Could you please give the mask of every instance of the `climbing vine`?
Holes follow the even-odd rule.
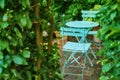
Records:
[[[119,20],[120,16],[119,12],[120,14],[120,0],[103,0],[100,2],[105,3],[103,7],[101,8],[100,13],[101,15],[99,19],[100,21],[101,28],[99,32],[99,37],[102,41],[103,49],[99,51],[99,55],[101,56],[100,62],[102,66],[102,68],[100,80],[119,80],[120,74],[120,34],[119,36],[120,32],[120,22]]]
[[[53,34],[54,27],[54,12],[51,7],[51,4],[55,4],[53,0],[7,0],[0,0],[0,80],[49,80],[47,79],[52,80],[56,79],[60,80],[62,79],[60,70],[60,66],[59,59],[60,61],[59,52],[57,46],[58,45],[52,45],[52,39],[51,35]],[[43,41],[43,31],[46,30],[49,34],[50,32],[50,37],[46,37],[45,41],[44,39]],[[51,45],[52,46],[44,45],[47,43]],[[49,23],[51,25],[45,25]],[[43,15],[44,13],[44,17]]]

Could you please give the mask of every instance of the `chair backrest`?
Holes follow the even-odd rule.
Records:
[[[85,20],[85,18],[90,18],[94,19],[96,16],[96,14],[100,11],[93,11],[87,10],[83,10],[81,11],[83,20]]]
[[[88,31],[89,30],[76,28],[68,27],[60,27],[60,31],[62,36],[70,36],[79,37],[86,36],[86,34]],[[84,36],[84,34],[85,34],[85,35]]]
[[[83,10],[81,11],[82,15],[83,21],[87,21],[85,20],[91,21],[95,21],[95,17],[97,16],[99,15],[97,15],[99,11],[93,11],[87,10]],[[97,31],[89,31],[88,35],[89,34],[92,35],[97,34]]]
[[[60,27],[60,33],[62,37],[62,45],[64,45],[64,41],[66,35],[68,37],[72,36],[70,37],[75,37],[77,40],[79,42],[84,40],[83,36],[87,36],[88,30],[84,29],[75,28],[69,27]]]

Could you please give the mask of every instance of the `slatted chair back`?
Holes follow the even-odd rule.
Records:
[[[87,10],[83,10],[81,11],[82,15],[83,21],[87,21],[85,20],[90,21],[95,21],[95,19],[99,11],[93,11]],[[89,31],[88,34],[93,35],[97,34],[97,31]]]
[[[91,19],[94,20],[96,16],[99,11],[91,11],[87,10],[83,10],[81,11],[83,20],[87,19]]]
[[[63,36],[83,36],[83,33],[87,32],[86,29],[73,28],[69,27],[61,27],[60,29],[62,37]]]
[[[82,42],[84,41],[84,40],[87,35],[88,30],[84,29],[75,28],[69,27],[61,27],[60,30],[62,38],[63,40],[64,38],[64,36],[71,36],[76,38],[78,42]],[[81,41],[80,40],[81,37]],[[83,41],[82,41],[82,40],[83,40]]]

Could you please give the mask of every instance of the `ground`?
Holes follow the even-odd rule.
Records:
[[[96,61],[94,61],[94,66],[92,68],[90,65],[86,66],[86,68],[84,70],[84,78],[83,76],[84,79],[83,80],[97,80],[99,79],[100,73],[101,68],[99,64],[96,64]],[[82,77],[70,75],[65,75],[64,78],[64,80],[82,80],[81,78]],[[75,70],[78,71],[77,69],[71,69],[71,72],[75,72]]]
[[[92,57],[89,53],[90,58],[91,58],[94,65],[92,68],[88,62],[88,60],[86,65],[85,65],[83,78],[85,78],[83,80],[95,80],[99,80],[101,68],[101,66],[98,62],[99,58],[97,55],[97,59],[94,59],[93,56]],[[73,75],[75,76],[71,75],[64,75],[64,80],[82,80],[81,78],[82,77],[77,76]],[[96,55],[98,51],[101,47],[100,44],[99,45],[97,41],[97,45],[94,41],[93,44],[91,46],[95,53]],[[59,43],[60,52],[61,60],[62,64],[61,62],[61,67],[63,67],[64,59],[64,57],[61,50],[62,46],[61,42],[62,43],[59,39],[58,43]],[[81,73],[81,70],[83,69],[78,68],[80,69],[68,68],[67,70],[73,73],[74,72]],[[68,38],[63,41],[65,42],[69,39]],[[92,39],[93,41],[93,36]],[[90,37],[89,39],[91,39]]]

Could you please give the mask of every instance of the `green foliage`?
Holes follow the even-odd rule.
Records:
[[[0,0],[0,6],[3,10],[4,9],[5,1],[6,0]]]
[[[52,47],[52,51],[50,52],[53,52],[48,54],[47,52],[44,52],[44,55],[42,55],[42,61],[43,59],[42,63],[42,67],[40,71],[40,73],[42,76],[42,80],[62,80],[62,77],[60,71],[61,73],[60,68],[60,66],[59,61],[60,63],[59,49],[57,48],[57,44],[55,43]],[[44,45],[44,47],[47,47],[47,45]]]
[[[120,24],[119,20],[120,18],[120,14],[119,14],[120,12],[119,7],[120,9],[120,4],[119,0],[103,0],[100,2],[104,2],[104,6],[102,7],[100,11],[100,15],[101,15],[99,19],[100,21],[101,29],[99,31],[99,35],[98,33],[99,39],[100,37],[103,42],[103,48],[98,54],[102,57],[100,61],[102,65],[102,70],[100,80],[119,80],[120,76],[120,68],[119,64],[120,60],[120,34],[119,36],[120,32]]]
[[[87,10],[88,10],[94,7],[95,4],[98,4],[99,0],[59,0],[61,1],[56,0],[55,3],[56,5],[54,6],[58,8],[56,10],[57,12],[55,17],[56,21],[55,24],[56,22],[56,29],[59,29],[60,26],[65,26],[65,24],[67,21],[74,20],[82,20],[81,14],[81,10],[84,10],[82,9]]]
[[[58,52],[58,48],[55,46],[52,47],[52,53],[49,53],[47,49],[47,48],[44,47],[43,53],[41,54],[38,52],[36,44],[36,39],[35,28],[34,23],[39,19],[35,17],[34,7],[35,5],[35,0],[0,0],[0,42],[0,80],[36,80],[36,78],[38,75],[36,63],[36,59],[39,57],[43,60],[41,68],[39,71],[39,75],[40,73],[42,77],[42,80],[61,80],[60,64],[59,62],[60,58]],[[42,26],[42,28],[48,30],[49,32],[50,27],[45,23],[49,23],[49,18],[51,17],[52,11],[53,10],[48,11],[48,13],[46,13],[46,0],[39,2],[43,4],[40,5],[40,12],[41,10],[40,16],[41,22],[40,26]],[[46,14],[45,15],[45,16],[42,15]],[[43,14],[42,12],[43,10]]]

